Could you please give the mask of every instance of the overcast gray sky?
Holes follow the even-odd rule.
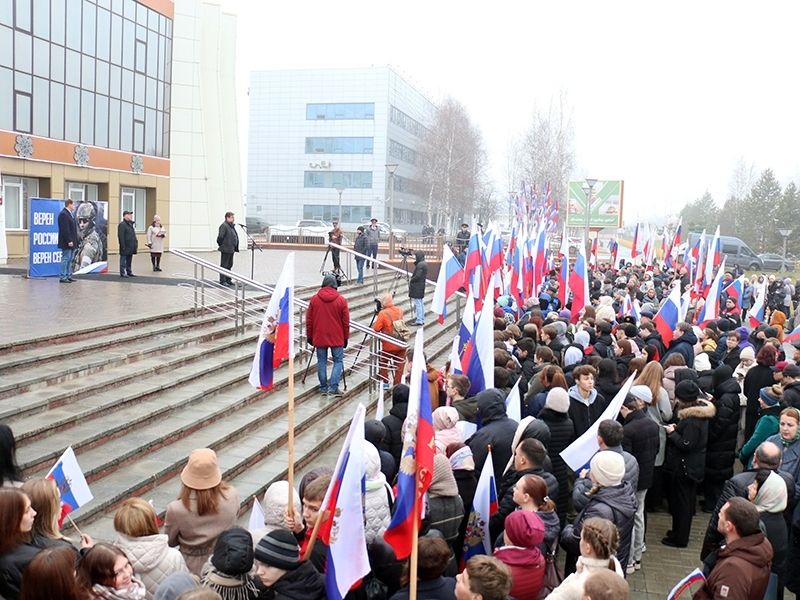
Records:
[[[246,170],[247,90],[250,70],[392,65],[434,102],[449,94],[464,104],[483,134],[490,163],[489,171],[499,193],[506,191],[506,155],[510,140],[525,133],[534,106],[545,107],[563,92],[572,108],[577,162],[576,178],[625,179],[624,219],[628,224],[649,214],[675,212],[708,189],[719,203],[727,196],[733,167],[740,159],[754,163],[758,171],[771,166],[782,183],[800,182],[800,117],[800,79],[798,75],[800,2],[680,1],[665,3],[639,2],[468,2],[440,1],[370,2],[358,0],[281,2],[270,0],[223,0],[224,6],[239,14],[237,85],[243,166]]]

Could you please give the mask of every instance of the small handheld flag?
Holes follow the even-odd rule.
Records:
[[[498,510],[498,505],[491,449],[490,447],[475,490],[475,494],[465,533],[463,561],[465,562],[473,556],[482,554],[491,555],[491,543],[489,525],[490,519]]]
[[[253,498],[253,505],[250,514],[248,524],[248,530],[253,531],[258,530],[264,527],[265,523],[265,514],[262,506],[255,495]]]
[[[72,512],[94,499],[73,450],[70,445],[65,451],[48,473],[45,478],[55,481],[61,495],[61,513],[57,523],[60,528],[64,520],[70,512]]]

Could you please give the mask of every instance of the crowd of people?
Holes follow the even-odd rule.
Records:
[[[692,310],[665,341],[652,321],[671,280],[680,281],[681,273],[652,273],[636,266],[615,270],[603,265],[593,272],[592,303],[574,320],[570,309],[559,306],[554,279],[520,308],[510,297],[499,298],[494,309],[494,387],[470,396],[468,376],[427,363],[436,451],[418,547],[416,598],[444,600],[624,599],[630,596],[626,577],[644,566],[647,512],[669,510],[673,524],[660,542],[669,547],[686,548],[693,526],[706,526],[700,561],[706,578],[695,598],[781,598],[785,589],[800,590],[800,577],[788,567],[800,554],[800,514],[794,515],[800,480],[800,349],[782,342],[794,291],[771,302],[769,321],[752,330],[743,327],[738,302],[726,302],[719,320],[692,326]],[[213,449],[193,450],[181,474],[181,492],[166,508],[163,524],[151,504],[140,498],[125,499],[113,516],[117,538],[106,544],[83,534],[77,542],[59,532],[60,498],[57,484],[45,479],[22,481],[12,429],[0,424],[0,593],[5,600],[84,599],[325,599],[326,546],[311,534],[332,476],[332,465],[317,465],[304,475],[289,507],[288,481],[271,483],[263,499],[264,526],[250,531],[237,526],[241,497],[223,478]],[[391,520],[409,400],[408,376],[412,357],[397,345],[383,374],[392,401],[387,416],[365,422],[364,521],[371,571],[347,597],[368,600],[409,598],[410,568],[382,538]],[[341,348],[347,345],[346,308],[329,276],[309,311],[309,335],[322,348]],[[464,558],[465,548],[477,542],[468,524],[481,470],[491,455],[498,509],[488,522],[492,554]],[[574,473],[560,454],[597,422],[597,450],[586,468]],[[374,328],[391,333],[403,316],[389,295],[383,296]],[[630,375],[634,378],[616,419],[599,420]],[[329,376],[320,370],[320,390],[337,396],[339,367]],[[639,319],[620,314],[625,293],[641,300]],[[337,315],[335,337],[322,326],[328,313]],[[520,422],[508,417],[507,401],[519,403]],[[467,438],[461,420],[478,427]],[[518,380],[519,397],[508,397]]]

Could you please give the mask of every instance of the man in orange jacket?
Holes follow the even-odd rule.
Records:
[[[403,373],[406,349],[402,346],[384,341],[382,345],[382,356],[380,362],[379,377],[384,383],[384,389],[389,387],[388,371],[390,367],[394,369],[393,384],[400,384]],[[392,337],[394,329],[393,325],[394,321],[403,319],[403,311],[394,304],[392,293],[387,293],[380,297],[381,307],[373,325],[373,330]]]

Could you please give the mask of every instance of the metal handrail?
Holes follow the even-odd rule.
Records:
[[[169,252],[192,263],[197,266],[228,277],[237,283],[234,302],[237,326],[239,322],[239,306],[241,301],[241,329],[244,330],[244,317],[246,313],[245,304],[245,290],[246,286],[271,295],[275,292],[273,287],[259,282],[221,267],[211,262],[179,249],[173,248]],[[367,335],[382,342],[387,342],[406,349],[408,344],[391,336],[375,331],[370,327],[356,321],[350,321],[351,329]],[[195,272],[194,280],[195,309],[197,309],[197,301],[198,295],[197,282],[205,280],[202,273],[199,280]],[[296,305],[304,311],[308,309],[308,302],[299,298],[295,297],[294,301]],[[201,285],[200,293],[201,301],[204,305],[205,286]],[[241,288],[241,298],[238,296]]]

